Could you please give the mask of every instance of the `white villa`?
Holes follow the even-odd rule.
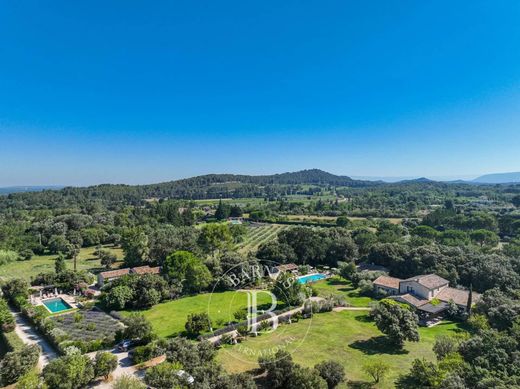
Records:
[[[448,303],[453,302],[461,309],[466,309],[468,302],[470,291],[449,287],[449,281],[435,274],[429,274],[427,275],[415,276],[404,280],[388,276],[380,276],[373,282],[376,292],[382,292],[392,299],[412,306],[428,316],[440,314],[448,308]],[[480,299],[480,294],[472,292],[472,302],[475,303]]]

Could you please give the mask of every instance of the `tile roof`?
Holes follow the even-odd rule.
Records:
[[[387,298],[393,299],[397,301],[403,302],[418,308],[430,302],[426,299],[420,299],[416,297],[411,294],[405,294],[403,295],[394,296],[390,296]]]
[[[465,290],[448,287],[446,287],[439,292],[435,297],[440,300],[446,302],[452,301],[458,305],[462,306],[466,306],[468,301],[469,295],[469,291]],[[479,293],[473,292],[472,302],[475,303],[479,300],[481,296]]]
[[[131,273],[129,268],[123,268],[125,269],[120,269],[103,272],[100,273],[100,274],[104,279],[118,277]]]
[[[293,263],[289,263],[287,264],[283,264],[275,267],[280,271],[286,271],[297,270],[298,268],[299,267],[295,264]]]
[[[397,278],[381,275],[383,276],[380,276],[375,280],[373,282],[374,285],[379,286],[396,289],[399,289],[399,284],[402,280]]]
[[[449,281],[435,274],[429,274],[427,275],[415,276],[407,279],[404,281],[414,281],[425,287],[429,289],[435,289],[444,285],[450,284],[449,283]]]
[[[147,265],[143,266],[137,267],[135,267],[131,269],[132,272],[138,274],[159,274],[160,272],[160,267],[151,267]]]

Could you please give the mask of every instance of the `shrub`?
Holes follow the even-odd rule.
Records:
[[[10,311],[7,303],[5,300],[0,298],[0,328],[2,332],[9,332],[13,330],[15,326],[14,319]]]
[[[148,385],[158,389],[169,389],[173,388],[180,387],[183,383],[181,379],[177,373],[183,367],[178,363],[174,363],[164,362],[160,364],[152,367],[147,370],[145,376],[145,381]]]
[[[4,265],[15,261],[18,259],[18,255],[19,254],[14,251],[8,250],[0,250],[0,265]]]
[[[0,363],[0,382],[2,386],[6,386],[16,382],[21,377],[33,369],[38,361],[40,350],[39,346],[35,345],[27,345],[20,349],[7,353]]]
[[[191,335],[198,335],[202,332],[211,330],[211,321],[207,313],[203,312],[198,314],[189,314],[185,326],[186,331]]]
[[[112,387],[114,389],[146,389],[146,385],[145,385],[137,378],[130,375],[123,375],[113,382]]]
[[[18,259],[24,261],[30,260],[34,256],[34,252],[32,250],[28,249],[23,249],[19,254],[19,255]]]
[[[389,371],[389,366],[385,363],[381,361],[376,360],[368,363],[363,366],[363,371],[369,375],[373,380],[375,384],[379,383]]]
[[[150,343],[146,345],[136,347],[132,352],[131,356],[134,363],[137,364],[145,362],[149,360],[157,357],[164,354],[166,345],[164,340],[158,340],[158,341]]]
[[[329,361],[325,361],[318,364],[315,367],[319,374],[327,383],[329,389],[335,388],[337,385],[343,381],[345,376],[345,372],[343,366],[336,362],[331,360]]]
[[[95,376],[93,363],[89,357],[81,354],[73,353],[75,354],[68,355],[52,360],[43,370],[43,376],[46,383],[50,388],[65,389],[78,389],[87,387],[90,382]]]
[[[151,340],[153,337],[153,333],[151,324],[142,314],[136,313],[131,313],[129,316],[125,317],[123,322],[126,326],[124,332],[124,336],[129,339],[136,340],[140,340],[145,342]]]
[[[116,356],[109,352],[98,352],[95,357],[94,369],[96,377],[103,376],[107,379],[111,372],[115,370],[118,364],[118,361]]]

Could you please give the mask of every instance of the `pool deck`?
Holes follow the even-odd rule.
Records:
[[[62,312],[69,312],[69,309],[61,311],[55,312],[50,311],[48,307],[43,303],[49,300],[60,298],[65,301],[70,306],[72,310],[78,308],[78,304],[76,302],[75,297],[67,294],[49,294],[42,297],[37,297],[31,296],[31,303],[35,306],[44,306],[52,314],[59,314]]]

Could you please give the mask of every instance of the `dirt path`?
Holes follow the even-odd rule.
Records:
[[[335,312],[345,311],[369,311],[372,309],[369,307],[337,307],[333,308],[334,313]]]
[[[161,356],[144,363],[143,369],[138,369],[138,365],[133,365],[128,352],[118,352],[116,348],[109,351],[116,356],[118,360],[117,368],[111,373],[110,381],[98,380],[92,383],[89,387],[93,388],[108,389],[112,387],[112,382],[118,378],[125,375],[133,376],[142,379],[144,375],[146,368],[150,367],[165,361],[165,356]],[[87,354],[91,359],[95,359],[96,352],[92,352]]]
[[[14,316],[16,325],[15,330],[16,333],[25,344],[36,344],[40,346],[42,350],[38,363],[38,367],[41,371],[52,359],[59,357],[57,353],[47,340],[36,331],[22,315],[21,313],[11,310],[12,315]]]

